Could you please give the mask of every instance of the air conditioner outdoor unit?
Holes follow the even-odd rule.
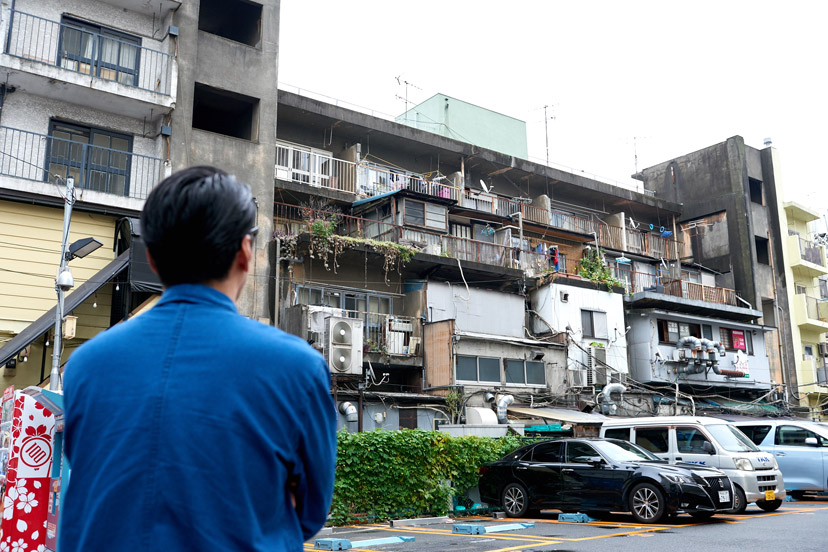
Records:
[[[602,386],[607,384],[607,373],[608,369],[606,366],[606,349],[602,347],[588,347],[589,355],[587,363],[588,367],[587,372],[587,385],[592,386],[597,385]]]
[[[570,387],[584,387],[588,385],[587,380],[587,371],[582,369],[573,369],[568,371],[570,376],[569,380]]]
[[[818,343],[818,352],[819,356],[824,357],[828,357],[828,343]]]
[[[362,374],[363,352],[363,320],[348,318],[330,317],[326,321],[324,356],[328,362],[331,372],[337,374]]]

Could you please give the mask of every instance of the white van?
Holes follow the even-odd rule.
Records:
[[[786,495],[783,479],[777,463],[772,455],[762,451],[744,434],[726,421],[715,418],[695,416],[663,416],[657,417],[615,419],[604,421],[600,433],[600,437],[622,439],[630,441],[673,463],[687,463],[718,468],[726,473],[734,484],[734,513],[741,513],[749,503],[756,503],[762,510],[771,511],[778,509]]]

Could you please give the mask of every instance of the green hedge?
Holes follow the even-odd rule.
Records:
[[[420,430],[377,431],[358,433],[348,433],[343,430],[338,433],[338,456],[331,514],[332,523],[339,525],[360,520],[377,521],[422,515],[446,515],[451,505],[452,497],[462,498],[465,492],[477,484],[478,468],[484,463],[498,459],[526,442],[516,435],[496,439],[472,436],[450,437],[446,433]]]

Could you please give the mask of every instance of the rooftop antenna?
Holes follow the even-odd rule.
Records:
[[[555,116],[549,117],[547,111],[548,105],[543,105],[544,113],[545,132],[546,138],[546,166],[549,166],[549,150],[548,129],[548,121],[551,119],[555,119]]]
[[[405,97],[399,99],[404,99],[406,105],[405,110],[405,123],[407,126],[408,122],[409,103],[408,100],[408,90],[409,86],[410,86],[418,90],[422,90],[421,88],[406,80],[401,81],[402,75],[394,77],[399,85],[405,84]]]

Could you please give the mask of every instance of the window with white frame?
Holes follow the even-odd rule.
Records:
[[[507,385],[511,384],[534,385],[545,385],[546,382],[545,377],[544,363],[537,361],[527,361],[515,359],[505,359],[504,363],[505,371],[505,382]]]
[[[608,338],[608,334],[607,317],[606,312],[587,309],[581,309],[581,319],[583,335],[585,337],[603,338],[604,339]]]
[[[458,355],[456,362],[456,380],[461,381],[494,383],[500,384],[500,358]]]

